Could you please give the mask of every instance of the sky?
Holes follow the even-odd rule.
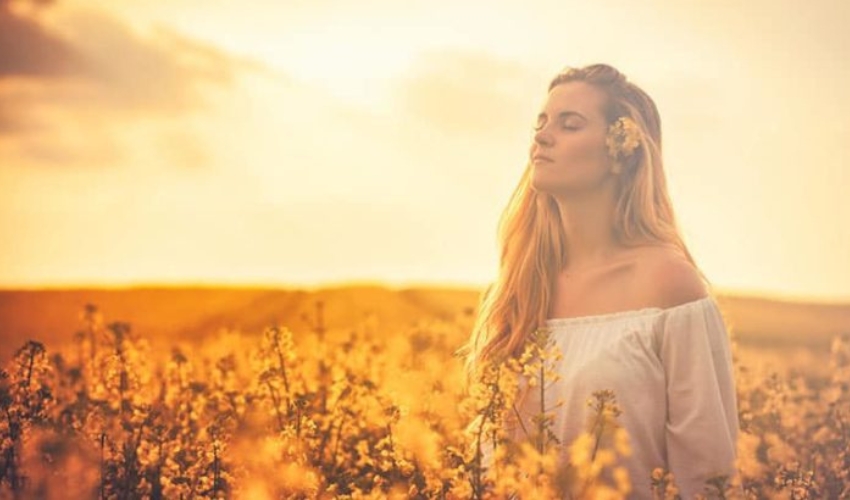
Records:
[[[0,0],[0,288],[169,284],[217,284],[309,286],[356,281],[408,284],[482,286],[495,279],[498,268],[497,223],[526,165],[531,129],[551,78],[564,67],[603,62],[615,66],[654,98],[662,118],[664,166],[674,207],[687,247],[716,288],[739,293],[833,301],[850,301],[850,168],[848,164],[850,109],[850,2],[815,0],[804,5],[787,0],[661,2],[536,0],[519,2],[342,0],[213,2],[196,0]]]

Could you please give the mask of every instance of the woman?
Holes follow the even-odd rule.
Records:
[[[518,357],[530,333],[544,327],[563,356],[555,366],[559,379],[547,385],[547,400],[564,402],[554,412],[551,429],[562,444],[570,444],[585,428],[588,398],[596,390],[611,389],[622,413],[617,420],[628,433],[632,454],[621,459],[632,480],[631,498],[651,498],[651,472],[659,466],[672,472],[682,498],[689,499],[702,491],[708,478],[718,475],[734,476],[738,427],[736,397],[729,341],[723,318],[707,281],[681,239],[668,193],[662,159],[660,117],[652,98],[610,65],[598,64],[565,70],[551,81],[547,98],[537,118],[528,164],[500,222],[501,263],[498,279],[483,293],[474,330],[466,349],[468,374],[489,360]],[[514,404],[525,425],[511,427],[511,432],[528,428],[533,414],[540,411],[538,391],[520,391]]]

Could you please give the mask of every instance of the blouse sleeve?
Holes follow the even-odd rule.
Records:
[[[674,475],[674,480],[683,499],[691,500],[697,492],[705,494],[706,480],[717,475],[728,475],[731,481],[735,476],[736,445],[739,428],[738,424],[736,394],[728,333],[719,309],[713,298],[707,298],[668,309],[664,317],[659,353],[664,370],[667,398],[667,415],[665,431],[668,468]]]

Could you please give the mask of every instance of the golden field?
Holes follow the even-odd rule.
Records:
[[[171,289],[0,291],[0,498],[508,498],[626,498],[630,481],[617,470],[616,457],[629,452],[628,439],[617,428],[616,394],[594,394],[600,428],[579,441],[559,447],[540,439],[532,446],[499,445],[493,475],[482,471],[480,440],[486,435],[498,441],[519,366],[495,366],[473,385],[465,385],[461,359],[455,353],[470,333],[479,291],[452,289],[389,289],[376,286],[294,291],[251,289]],[[748,498],[850,498],[850,317],[847,306],[788,303],[723,295],[718,298],[732,336],[741,429],[737,484]],[[676,498],[675,478],[658,469],[652,481],[656,498]],[[527,361],[545,363],[548,353],[531,342]],[[570,454],[571,469],[554,471],[554,455]],[[707,488],[706,497],[723,497],[723,481]]]

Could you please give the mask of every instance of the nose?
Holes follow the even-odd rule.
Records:
[[[551,145],[551,137],[545,131],[545,129],[542,129],[535,132],[533,138],[534,142],[540,145]]]

